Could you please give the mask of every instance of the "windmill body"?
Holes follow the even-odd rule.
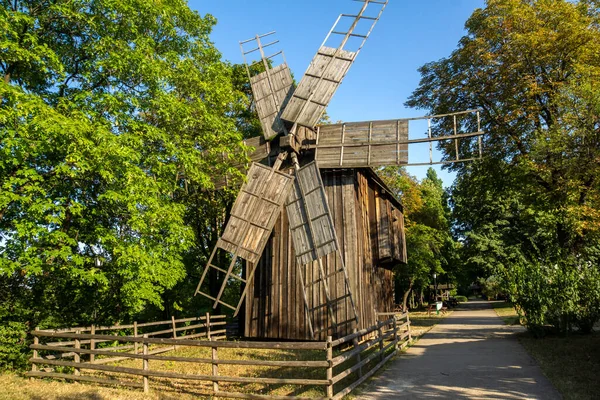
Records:
[[[408,165],[408,147],[412,141],[408,139],[409,123],[407,119],[355,122],[318,126],[326,108],[387,6],[388,0],[354,0],[362,4],[357,13],[340,15],[296,88],[282,51],[267,54],[279,42],[271,40],[274,31],[239,43],[245,58],[256,110],[262,126],[263,136],[246,141],[255,150],[248,156],[254,162],[248,169],[247,177],[231,210],[231,216],[211,255],[196,291],[212,300],[215,307],[221,305],[245,316],[245,335],[249,337],[295,339],[323,339],[327,336],[340,336],[376,323],[376,312],[391,311],[394,306],[392,269],[407,262],[402,206],[373,170],[375,166]],[[427,141],[452,140],[456,143],[456,159],[451,162],[465,161],[459,155],[459,139],[480,138],[479,119],[477,113],[477,131],[465,133],[459,132],[459,115],[471,115],[470,111],[439,117],[453,120],[454,128],[451,136],[433,138],[430,127]],[[205,289],[209,269],[216,269],[223,278],[219,293],[211,293]],[[237,280],[242,285],[239,298],[234,304],[226,296],[226,287]],[[255,63],[246,60],[253,55],[259,55]],[[279,55],[284,61],[278,64],[274,61]],[[431,126],[432,117],[425,117]]]

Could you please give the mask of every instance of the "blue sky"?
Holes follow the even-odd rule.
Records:
[[[388,5],[374,31],[330,104],[328,111],[332,121],[353,121],[406,118],[424,115],[424,111],[405,108],[404,103],[418,85],[420,77],[417,70],[421,65],[450,55],[465,32],[464,23],[474,10],[484,6],[484,0],[427,0],[423,1],[391,0]],[[202,15],[209,13],[216,17],[218,22],[211,37],[225,59],[236,64],[243,61],[238,42],[266,32],[276,31],[289,65],[297,80],[301,77],[333,24],[340,13],[356,13],[362,7],[362,2],[347,0],[306,0],[300,1],[278,0],[190,0],[188,4]],[[410,148],[410,162],[428,162],[429,157],[427,145]],[[411,124],[410,138],[422,137],[425,132],[425,125]],[[409,172],[419,178],[424,178],[427,167],[409,167]],[[454,179],[453,175],[436,167],[446,186],[450,185]]]

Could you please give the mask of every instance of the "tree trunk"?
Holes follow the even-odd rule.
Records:
[[[413,285],[413,281],[411,278],[409,281],[409,286],[407,290],[405,292],[403,296],[403,304],[402,302],[403,308],[403,312],[407,312],[408,311],[407,304],[408,297],[412,290]]]

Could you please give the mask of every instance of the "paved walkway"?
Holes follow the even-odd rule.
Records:
[[[372,379],[366,390],[358,395],[359,399],[432,398],[469,399],[541,399],[548,400],[561,399],[560,395],[543,374],[541,370],[517,340],[514,334],[522,328],[506,326],[487,302],[469,302],[462,309],[458,309],[429,332],[405,353],[392,360],[385,370]]]

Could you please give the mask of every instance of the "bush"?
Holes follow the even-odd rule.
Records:
[[[20,322],[6,321],[0,325],[0,370],[21,370],[27,367],[28,344],[26,339],[27,335],[25,324]]]
[[[453,297],[460,303],[463,303],[468,301],[467,297],[465,296],[457,295]]]
[[[505,285],[521,317],[525,320],[527,328],[536,336],[543,336],[549,329],[556,333],[564,335],[570,332],[575,328],[584,333],[589,333],[600,318],[600,272],[595,264],[589,262],[583,262],[573,258],[563,260],[559,263],[549,264],[542,264],[526,263],[512,268]]]

